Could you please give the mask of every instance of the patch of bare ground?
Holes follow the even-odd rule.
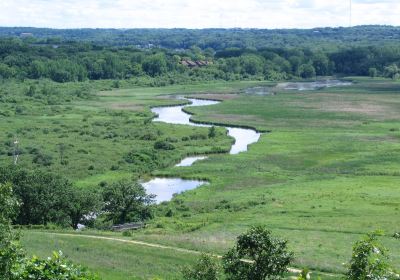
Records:
[[[335,102],[329,101],[331,102],[320,104],[318,109],[324,111],[345,112],[352,113],[356,113],[374,116],[386,116],[389,110],[391,109],[386,106],[376,104],[372,104],[363,102],[357,102],[357,103],[341,101],[342,102]]]
[[[395,119],[400,118],[400,112],[394,108],[391,104],[386,102],[387,101],[383,96],[381,100],[377,100],[368,96],[360,96],[357,98],[353,96],[346,96],[342,94],[321,93],[313,94],[312,95],[304,96],[304,99],[299,99],[291,103],[293,107],[301,107],[305,109],[312,109],[327,112],[352,113],[375,117],[382,119],[395,118]]]
[[[198,94],[190,95],[190,97],[204,99],[219,100],[223,101],[224,100],[229,100],[234,99],[240,96],[237,94],[226,94],[208,93],[206,94]]]

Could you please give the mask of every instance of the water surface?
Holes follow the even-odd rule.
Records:
[[[282,90],[293,90],[297,91],[316,90],[326,88],[336,87],[343,86],[349,86],[353,84],[347,81],[335,80],[319,80],[314,82],[287,82],[278,84],[274,87],[266,86],[260,86],[248,88],[245,91],[246,94],[263,95],[275,95],[277,91]]]
[[[171,200],[174,194],[180,193],[187,190],[191,190],[208,183],[204,181],[191,180],[187,180],[178,178],[155,178],[146,183],[142,183],[148,194],[156,194],[156,202],[158,203]]]
[[[164,107],[155,107],[151,109],[152,112],[158,115],[153,121],[158,122],[163,122],[173,124],[182,124],[196,126],[209,127],[209,125],[197,124],[191,122],[190,119],[191,115],[184,112],[181,110],[185,107],[190,107],[203,106],[214,105],[220,103],[219,101],[204,100],[196,99],[189,99],[179,98],[185,100],[189,100],[192,104]]]
[[[192,166],[194,162],[199,161],[197,160],[202,160],[208,158],[205,156],[195,156],[191,157],[188,157],[182,160],[179,164],[175,165],[177,167],[183,167]]]
[[[157,117],[152,121],[159,122],[163,122],[173,124],[180,124],[203,127],[209,127],[212,125],[192,123],[190,119],[191,115],[186,113],[182,111],[183,108],[188,107],[205,106],[214,105],[220,103],[220,101],[204,100],[187,98],[192,103],[189,105],[184,105],[165,107],[155,107],[151,109],[153,113],[157,114]],[[258,141],[261,134],[252,129],[226,127],[228,131],[228,135],[234,138],[236,142],[231,146],[230,154],[237,154],[241,152],[247,151],[249,145]]]

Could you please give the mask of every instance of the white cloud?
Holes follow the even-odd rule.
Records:
[[[95,27],[103,28],[107,27],[122,28],[161,27],[169,28],[176,27],[196,28],[217,27],[244,27],[267,28],[305,28],[325,26],[348,26],[350,21],[350,0],[197,0],[57,0],[0,0],[0,26],[29,26],[63,28]],[[367,24],[383,24],[400,25],[400,0],[353,0],[352,22],[354,25]]]

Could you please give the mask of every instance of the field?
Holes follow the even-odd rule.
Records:
[[[400,83],[387,80],[354,78],[355,84],[349,87],[325,89],[307,92],[279,92],[275,95],[258,96],[241,93],[241,89],[259,82],[225,83],[157,88],[139,88],[99,91],[95,98],[71,100],[67,107],[58,104],[62,112],[48,116],[37,115],[36,130],[42,130],[51,124],[56,127],[66,124],[64,134],[82,123],[83,117],[88,116],[89,124],[88,130],[92,131],[97,121],[110,122],[112,129],[97,131],[100,135],[112,131],[119,135],[112,139],[85,134],[69,134],[66,140],[77,139],[67,156],[69,161],[77,163],[68,167],[56,163],[49,168],[58,168],[82,187],[116,179],[136,173],[142,176],[178,176],[188,178],[207,178],[211,184],[177,196],[172,202],[158,206],[157,216],[145,230],[134,232],[131,239],[221,254],[233,244],[236,236],[252,225],[259,224],[267,225],[276,235],[287,238],[296,255],[295,266],[337,274],[345,272],[344,264],[350,257],[352,244],[364,234],[377,229],[385,230],[384,243],[390,250],[394,266],[400,268],[400,242],[389,237],[400,230],[399,154],[400,150]],[[66,249],[70,258],[86,265],[109,279],[124,279],[133,275],[146,279],[150,276],[162,276],[168,279],[176,270],[173,266],[192,262],[194,258],[181,252],[172,254],[168,251],[119,245],[107,241],[79,239],[55,236],[47,244],[48,234],[26,231],[22,241],[30,253],[47,254],[52,250]],[[237,155],[217,154],[190,167],[177,168],[172,165],[186,154],[211,152],[210,144],[226,150],[232,141],[220,129],[217,143],[209,139],[189,141],[190,145],[181,140],[188,133],[207,133],[206,129],[162,124],[152,124],[145,121],[151,117],[148,106],[172,104],[177,102],[166,97],[171,94],[200,96],[225,100],[221,104],[199,108],[189,108],[196,120],[248,126],[272,132],[263,134],[259,142],[251,146],[248,152]],[[176,137],[176,150],[163,153],[163,165],[150,167],[144,172],[121,160],[131,148],[152,145],[155,140],[138,140],[144,133],[121,137],[128,131],[139,131],[143,127],[161,132],[162,137]],[[13,126],[27,127],[31,118],[30,114],[12,119],[1,127],[2,132]],[[46,139],[34,130],[27,138],[39,145]],[[56,144],[61,140],[55,137],[48,152],[42,144],[41,149],[57,158]],[[138,258],[145,263],[133,271],[125,269],[128,264],[136,264]],[[90,151],[89,156],[78,154],[78,146]],[[172,217],[162,217],[170,209],[175,213]],[[147,258],[157,264],[157,268],[147,265]],[[82,168],[95,162],[94,169]],[[68,248],[81,248],[75,244],[81,244],[85,250]],[[114,235],[110,233],[95,232],[101,235]],[[25,164],[30,164],[30,154]]]

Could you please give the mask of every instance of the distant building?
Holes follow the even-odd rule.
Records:
[[[202,67],[207,66],[212,64],[212,62],[210,61],[200,60],[194,61],[186,59],[185,59],[180,62],[181,64],[190,68],[198,67]]]

